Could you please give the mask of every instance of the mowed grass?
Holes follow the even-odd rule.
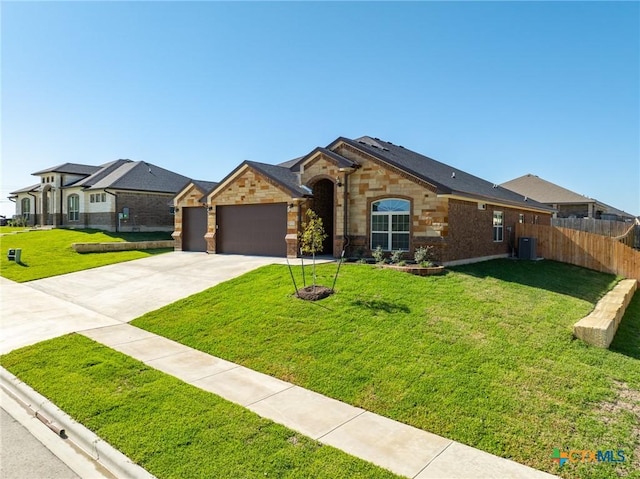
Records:
[[[0,237],[0,275],[17,282],[24,282],[92,268],[125,261],[142,258],[171,250],[167,249],[78,254],[71,247],[72,243],[81,242],[115,242],[171,239],[170,234],[165,232],[153,233],[112,233],[96,230],[78,230],[52,229],[50,230],[29,230],[13,234],[5,234]],[[11,248],[22,248],[21,264],[7,260],[7,251]]]
[[[3,366],[32,386],[66,412],[160,479],[219,478],[340,478],[344,477],[388,479],[398,477],[389,472],[260,417],[248,410],[144,365],[140,362],[74,333],[13,352],[0,358]]]
[[[286,266],[268,266],[138,318],[133,324],[190,346],[408,424],[563,477],[588,478],[640,477],[640,437],[640,294],[635,297],[610,350],[596,349],[572,337],[572,328],[617,281],[613,276],[554,262],[524,262],[500,260],[455,268],[444,276],[423,278],[365,265],[343,265],[335,295],[314,304],[292,297],[293,289]],[[554,448],[584,450],[624,450],[627,460],[619,464],[568,464],[560,468],[550,460]],[[320,284],[331,285],[335,265],[318,266]]]

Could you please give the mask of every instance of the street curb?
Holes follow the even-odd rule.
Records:
[[[157,479],[153,475],[133,462],[126,456],[84,426],[73,419],[50,401],[13,375],[4,368],[0,366],[0,387],[10,395],[17,399],[29,408],[34,414],[39,413],[65,431],[67,439],[75,444],[94,460],[99,463],[118,478],[127,479]]]

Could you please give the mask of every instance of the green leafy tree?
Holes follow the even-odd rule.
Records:
[[[311,253],[313,264],[312,270],[313,282],[314,291],[316,286],[315,254],[323,252],[323,242],[328,236],[325,232],[322,220],[313,210],[309,209],[306,213],[307,218],[308,216],[307,222],[303,223],[303,229],[300,236],[301,250],[304,253]]]

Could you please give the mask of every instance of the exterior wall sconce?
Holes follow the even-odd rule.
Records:
[[[336,177],[336,186],[338,187],[342,187],[343,185],[339,177]]]
[[[294,205],[295,204],[291,203],[287,205],[287,210],[288,212],[292,211],[292,210],[294,206]]]
[[[213,206],[208,206],[208,210],[209,212],[213,211]]]

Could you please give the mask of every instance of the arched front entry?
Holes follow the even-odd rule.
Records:
[[[326,179],[321,179],[313,184],[312,191],[313,195],[312,208],[315,213],[322,219],[324,229],[327,236],[323,244],[323,254],[328,254],[333,255],[334,223],[334,208],[335,186],[332,180]]]

